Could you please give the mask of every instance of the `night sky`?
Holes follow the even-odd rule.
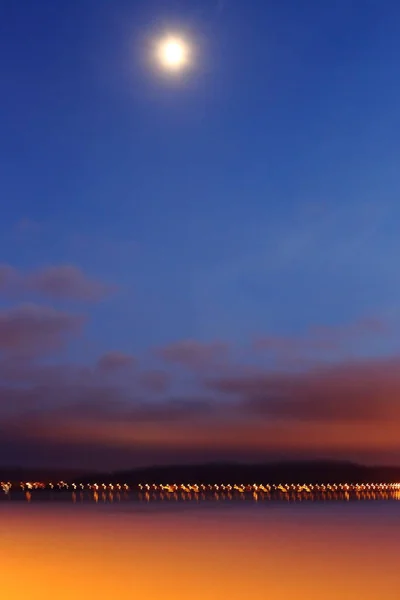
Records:
[[[0,187],[2,212],[0,222],[0,465],[113,468],[165,462],[226,459],[338,458],[390,464],[400,464],[400,266],[400,141],[400,4],[394,0],[171,0],[68,0],[12,0],[0,6]],[[169,31],[185,37],[193,51],[191,64],[179,74],[157,70],[150,57],[153,44]]]

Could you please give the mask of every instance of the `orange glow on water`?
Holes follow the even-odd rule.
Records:
[[[270,509],[241,509],[165,510],[117,505],[86,507],[81,505],[50,507],[32,504],[2,506],[2,544],[0,548],[2,598],[17,600],[28,595],[31,600],[93,596],[101,598],[123,594],[125,598],[136,598],[144,594],[148,600],[189,598],[195,600],[209,598],[215,600],[271,597],[324,600],[381,598],[397,589],[400,579],[398,573],[398,536],[400,532],[399,505],[380,505],[368,510],[342,504],[332,512],[324,504],[307,510],[295,509],[286,504]]]

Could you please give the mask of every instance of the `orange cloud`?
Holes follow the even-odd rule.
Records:
[[[252,375],[223,377],[212,380],[207,383],[209,388],[233,397],[239,400],[243,409],[252,413],[272,418],[299,420],[314,422],[327,421],[359,421],[400,417],[400,358],[382,360],[356,361],[346,363],[316,367],[300,373],[261,373]]]

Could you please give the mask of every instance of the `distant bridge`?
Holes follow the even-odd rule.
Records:
[[[0,488],[6,495],[16,491],[30,494],[34,491],[60,492],[65,491],[93,494],[94,498],[97,494],[125,494],[129,492],[136,494],[138,498],[147,500],[154,499],[209,499],[215,497],[222,499],[248,498],[259,499],[304,499],[309,498],[340,499],[361,498],[359,499],[390,498],[400,499],[400,483],[372,483],[308,484],[293,483],[273,484],[263,483],[243,484],[235,483],[207,484],[203,483],[193,484],[168,484],[146,483],[131,486],[127,483],[117,483],[99,482],[87,483],[58,481],[54,482],[21,482],[17,484],[1,481]]]

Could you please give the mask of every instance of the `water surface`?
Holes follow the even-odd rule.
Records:
[[[133,599],[144,597],[150,600],[183,598],[221,600],[282,598],[340,600],[400,597],[399,553],[400,519],[400,502],[374,502],[288,503],[184,503],[83,503],[1,502],[0,507],[1,542],[0,553],[2,598],[15,600],[26,597],[36,600],[94,597],[102,599],[117,596]]]

